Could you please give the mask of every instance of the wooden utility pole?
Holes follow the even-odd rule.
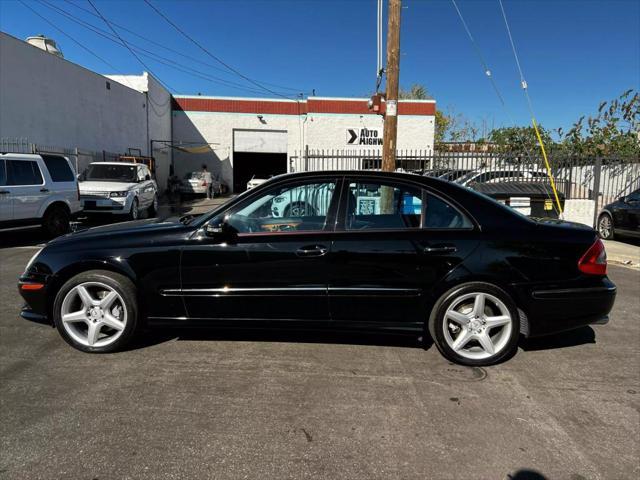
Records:
[[[382,171],[395,171],[396,165],[397,131],[397,106],[399,87],[400,36],[401,0],[389,0],[388,7],[387,57],[386,74],[386,111],[384,121]]]

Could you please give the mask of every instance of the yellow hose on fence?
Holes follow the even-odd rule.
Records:
[[[544,159],[547,172],[558,209],[559,215],[562,215],[563,211],[562,208],[557,191],[554,178],[552,174],[550,166],[544,145],[544,144],[534,117],[532,117],[532,123],[541,149],[542,155]]]

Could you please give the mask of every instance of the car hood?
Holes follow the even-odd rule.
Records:
[[[110,191],[126,191],[136,186],[136,183],[113,182],[105,181],[84,181],[79,183],[79,188],[81,192]]]
[[[84,242],[92,239],[122,237],[132,238],[137,235],[156,232],[160,233],[175,229],[185,228],[184,224],[180,222],[178,217],[171,217],[173,218],[161,219],[155,218],[124,222],[94,227],[74,232],[57,238],[50,241],[47,245],[59,245],[77,242]]]

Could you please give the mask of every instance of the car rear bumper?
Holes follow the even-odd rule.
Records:
[[[531,289],[524,296],[528,297],[524,306],[529,322],[529,329],[528,336],[538,336],[551,334],[593,324],[607,324],[609,319],[608,315],[613,307],[616,295],[616,287],[608,278],[603,277],[594,285],[565,288],[550,288],[540,287]]]

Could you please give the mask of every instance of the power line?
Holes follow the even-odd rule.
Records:
[[[68,38],[80,47],[112,69],[117,72],[119,70],[105,59],[94,52],[70,35],[57,26],[52,22],[45,17],[40,14],[25,2],[22,0],[18,0],[24,7],[28,9],[34,14],[40,18],[60,33]]]
[[[226,69],[221,68],[179,51],[145,36],[141,35],[135,31],[113,21],[110,23],[119,29],[152,44],[157,47],[161,48],[191,61],[226,74],[233,74]],[[308,93],[299,88],[264,82],[260,82],[266,85],[270,85],[274,87],[298,93]],[[68,4],[89,14],[97,18],[101,18],[90,10],[70,0],[63,0]],[[130,45],[134,45],[131,41]]]
[[[253,89],[244,85],[217,77],[190,67],[163,56],[157,54],[135,44],[130,42],[129,46],[136,51],[142,56],[153,60],[183,73],[206,80],[212,83],[226,86],[232,88],[256,94],[263,94],[262,90]],[[44,0],[38,0],[40,4],[55,11],[73,22],[114,43],[122,47],[122,45],[113,34],[81,19],[66,11]]]
[[[531,100],[528,91],[528,86],[523,73],[518,56],[504,8],[502,0],[498,0],[511,45],[517,67],[520,74],[521,83],[528,105],[531,114],[533,127],[537,136],[541,151],[545,164],[557,205],[560,216],[562,213],[562,209],[555,184],[550,165],[542,138],[538,128]]]
[[[176,91],[171,87],[162,81],[159,76],[154,73],[145,63],[133,50],[123,38],[119,35],[115,29],[110,23],[100,12],[92,1],[93,0],[86,0],[91,6],[113,33],[121,42],[146,70],[150,73],[166,88],[171,91]]]
[[[485,74],[489,80],[495,93],[499,100],[511,124],[518,127],[506,103],[504,98],[499,89],[490,69],[487,64],[480,48],[472,34],[464,17],[455,0],[451,0],[461,22],[473,46],[477,56],[481,64]],[[530,164],[535,164],[530,151],[527,145],[523,132],[516,128],[516,134],[519,136]],[[558,214],[562,213],[559,202],[554,207]],[[545,192],[549,200],[553,200],[545,187]],[[534,123],[534,129],[539,139],[539,133]],[[552,185],[555,193],[555,187],[551,176]],[[547,171],[549,175],[549,168]]]
[[[156,7],[148,0],[142,0],[177,31],[208,55],[229,70],[250,83],[266,91],[267,92],[280,97],[289,99],[292,97],[281,94],[266,87],[243,74],[239,71],[225,62],[223,60],[212,53],[184,31]]]

